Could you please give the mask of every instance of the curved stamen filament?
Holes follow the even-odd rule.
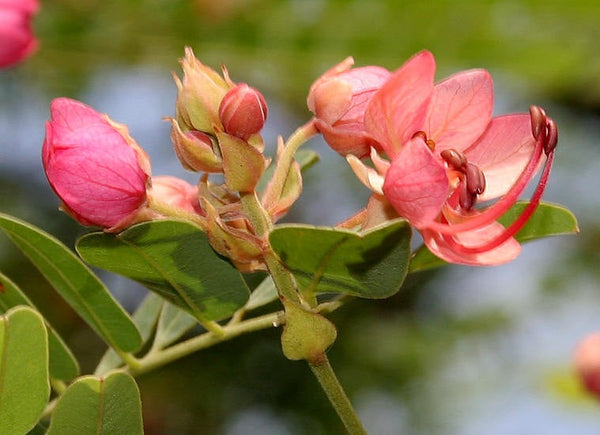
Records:
[[[470,247],[464,245],[459,242],[452,236],[444,235],[444,240],[449,243],[453,250],[467,254],[476,254],[489,251],[499,246],[518,233],[529,220],[539,204],[547,183],[551,169],[554,157],[554,151],[551,151],[545,164],[539,183],[528,204],[516,220],[497,237],[481,245]]]
[[[533,176],[542,156],[545,140],[545,135],[538,135],[533,153],[527,165],[517,180],[508,192],[494,204],[489,207],[482,213],[461,223],[453,224],[447,224],[436,222],[429,223],[426,228],[429,230],[438,232],[442,234],[454,234],[476,229],[488,224],[496,220],[504,214],[517,200],[526,187],[528,183]]]

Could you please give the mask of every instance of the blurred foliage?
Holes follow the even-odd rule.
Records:
[[[358,0],[202,0],[177,1],[166,0],[47,0],[35,26],[42,41],[41,49],[27,67],[31,74],[41,77],[53,93],[72,94],[86,80],[89,72],[116,64],[148,64],[179,71],[176,60],[183,56],[183,45],[190,45],[202,61],[214,67],[222,63],[228,65],[234,79],[248,81],[266,92],[297,107],[302,106],[308,86],[322,72],[351,54],[358,64],[380,64],[390,69],[396,69],[412,54],[424,48],[432,50],[441,66],[439,78],[460,68],[481,67],[494,71],[508,72],[523,81],[531,93],[600,111],[600,58],[597,54],[598,19],[600,15],[600,3],[594,0],[487,0],[477,1],[434,0],[430,2],[385,0],[362,1]]]

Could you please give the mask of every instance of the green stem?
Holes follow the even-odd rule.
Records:
[[[354,410],[350,401],[338,380],[326,356],[327,355],[323,355],[318,362],[309,362],[309,366],[326,394],[330,402],[334,407],[338,415],[342,421],[346,429],[350,435],[366,434],[367,433]]]
[[[202,216],[178,207],[173,206],[164,202],[156,200],[150,193],[148,196],[148,207],[152,210],[163,216],[183,219],[195,223],[204,230],[206,230],[206,219]]]
[[[137,360],[134,366],[129,365],[128,370],[132,375],[136,376],[150,371],[198,351],[231,339],[243,334],[264,329],[271,327],[279,327],[284,321],[284,316],[282,312],[276,312],[247,320],[230,326],[222,327],[223,335],[218,335],[211,333],[206,333],[170,347],[156,353],[152,352],[142,358]]]

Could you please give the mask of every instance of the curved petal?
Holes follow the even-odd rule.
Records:
[[[428,51],[422,51],[414,56],[395,72],[380,90],[375,93],[366,109],[364,121],[366,129],[381,145],[391,159],[399,152],[404,143],[411,139],[415,132],[423,129],[423,123],[427,113],[433,90],[433,82],[435,70],[435,61],[433,55]]]
[[[438,152],[451,147],[461,152],[475,142],[483,133],[491,120],[493,105],[493,84],[491,76],[487,71],[480,69],[475,69],[455,74],[435,85],[428,115],[425,122],[427,137],[435,141]]]
[[[486,190],[479,196],[480,200],[492,199],[503,195],[509,190],[527,165],[535,148],[535,141],[532,135],[530,116],[526,114],[514,114],[493,118],[485,132],[477,142],[463,152],[468,160],[478,166],[484,173],[486,180]],[[538,170],[543,162],[542,158]]]
[[[491,250],[480,253],[470,253],[461,251],[458,247],[460,245],[467,247],[476,247],[497,236],[505,230],[503,226],[496,222],[492,223],[479,229],[460,233],[454,236],[444,235],[434,231],[426,230],[421,231],[424,241],[429,250],[441,259],[451,263],[475,266],[497,265],[505,263],[510,261],[517,257],[521,251],[521,246],[514,238],[510,238],[506,242]]]
[[[434,156],[421,137],[416,137],[408,142],[392,161],[391,165],[387,172],[383,188],[384,195],[400,215],[405,218],[413,225],[418,228],[424,227],[439,215],[448,195],[449,183],[443,163]]]

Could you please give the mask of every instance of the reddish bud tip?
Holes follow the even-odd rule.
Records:
[[[221,102],[219,109],[219,117],[226,133],[243,139],[247,139],[254,134],[258,133],[263,128],[266,121],[268,111],[266,101],[260,92],[246,84],[242,83],[237,85],[228,91]]]

